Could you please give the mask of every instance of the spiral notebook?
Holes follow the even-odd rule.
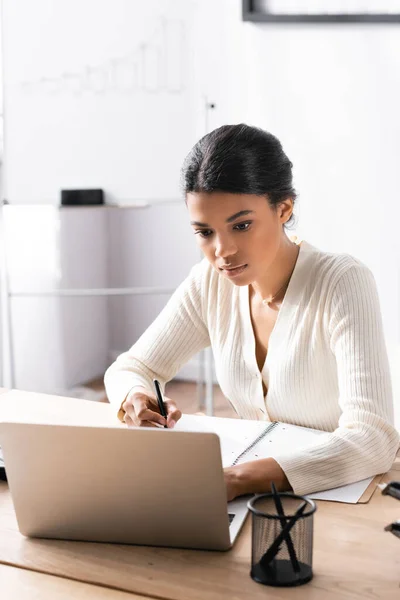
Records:
[[[317,441],[323,441],[323,436],[329,436],[328,432],[277,422],[270,422],[191,415],[183,415],[181,420],[177,424],[176,429],[190,431],[208,431],[216,433],[220,439],[222,462],[224,467],[231,466],[250,461],[269,457],[276,453],[283,453],[288,447],[301,449],[308,446]],[[350,503],[367,502],[375,489],[375,484],[380,481],[381,475],[376,478],[372,477],[347,485],[310,494],[309,498]]]

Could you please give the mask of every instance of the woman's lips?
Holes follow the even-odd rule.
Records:
[[[243,265],[242,265],[235,268],[229,268],[231,269],[224,268],[223,270],[226,275],[231,278],[232,278],[239,275],[247,268],[247,264]]]

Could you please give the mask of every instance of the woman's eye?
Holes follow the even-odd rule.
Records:
[[[212,230],[197,230],[196,232],[195,230],[195,235],[200,234],[201,237],[206,238],[210,236],[212,232],[210,231]]]
[[[251,222],[243,222],[245,223],[240,223],[234,226],[234,230],[235,229],[239,231],[247,231],[249,227],[251,224]]]

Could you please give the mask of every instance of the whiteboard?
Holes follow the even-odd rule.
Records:
[[[5,197],[12,203],[59,203],[61,188],[101,187],[106,191],[108,201],[129,204],[137,200],[170,199],[179,196],[179,178],[182,161],[198,137],[199,129],[195,118],[199,95],[193,82],[196,58],[192,48],[197,3],[188,0],[12,0],[3,0],[5,136]]]

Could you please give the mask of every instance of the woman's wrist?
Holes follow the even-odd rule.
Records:
[[[271,482],[274,482],[275,486],[278,491],[290,490],[290,484],[284,472],[278,463],[272,458],[268,458],[249,462],[229,468],[230,473],[229,477],[236,496],[256,493],[269,492],[271,488]]]

